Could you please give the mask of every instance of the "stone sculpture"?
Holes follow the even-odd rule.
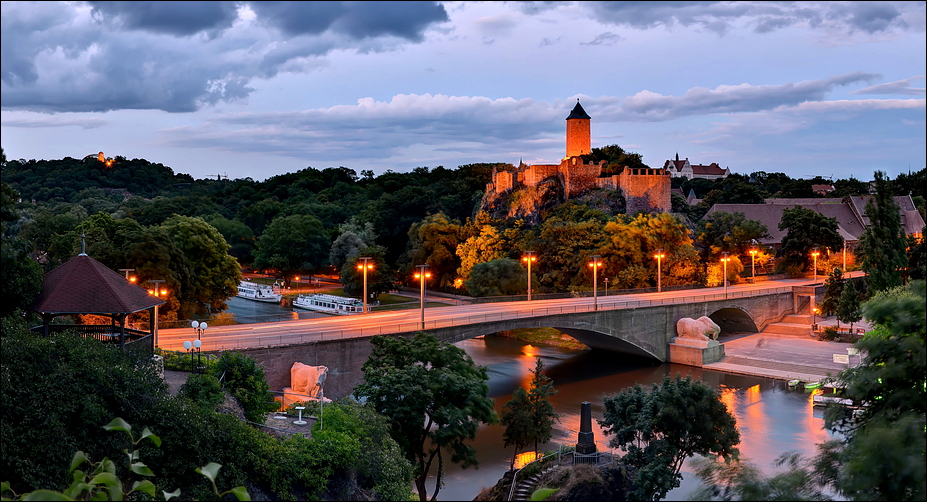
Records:
[[[317,401],[322,400],[326,402],[331,402],[323,396],[323,385],[326,379],[328,370],[327,366],[310,366],[297,361],[293,365],[290,370],[291,380],[291,386],[284,389],[284,406],[297,402]]]
[[[707,316],[703,316],[697,319],[685,318],[678,319],[676,327],[678,337],[682,339],[689,339],[703,341],[716,340],[721,331],[719,326]]]

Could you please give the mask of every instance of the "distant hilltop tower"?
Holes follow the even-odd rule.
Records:
[[[104,152],[100,151],[102,152],[99,152],[97,157],[99,161],[99,162],[104,163],[106,159],[105,158]]]
[[[565,158],[589,154],[591,142],[590,125],[590,121],[591,117],[587,114],[577,98],[577,103],[566,120],[566,154]]]

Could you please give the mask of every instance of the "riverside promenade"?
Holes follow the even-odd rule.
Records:
[[[725,348],[725,356],[722,361],[705,365],[704,369],[785,380],[820,381],[831,375],[835,375],[847,367],[847,364],[833,362],[833,354],[848,355],[847,348],[852,348],[854,344],[837,342],[823,341],[808,335],[794,335],[765,332],[728,335],[720,339]],[[817,320],[820,327],[836,326],[836,320],[833,316]],[[872,326],[865,320],[855,324],[854,328],[862,328],[868,331]],[[859,364],[860,358],[856,356],[850,356],[850,365],[855,366]]]

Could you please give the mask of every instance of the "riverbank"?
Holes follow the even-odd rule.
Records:
[[[537,346],[558,347],[573,350],[589,350],[589,347],[574,338],[559,331],[553,328],[527,328],[505,331],[494,334],[496,336],[518,340]]]
[[[704,365],[705,369],[730,373],[764,377],[781,380],[821,381],[829,376],[834,376],[849,366],[847,364],[834,362],[834,355],[848,356],[847,348],[852,348],[853,344],[827,341],[822,341],[809,337],[764,333],[741,333],[718,339],[725,346],[725,357],[720,362]],[[859,364],[859,356],[850,356],[850,365]]]

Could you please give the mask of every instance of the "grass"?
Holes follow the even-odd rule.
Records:
[[[506,331],[497,333],[497,336],[506,337],[528,342],[534,345],[540,345],[561,347],[576,350],[586,350],[590,348],[573,338],[553,328],[526,328]]]

